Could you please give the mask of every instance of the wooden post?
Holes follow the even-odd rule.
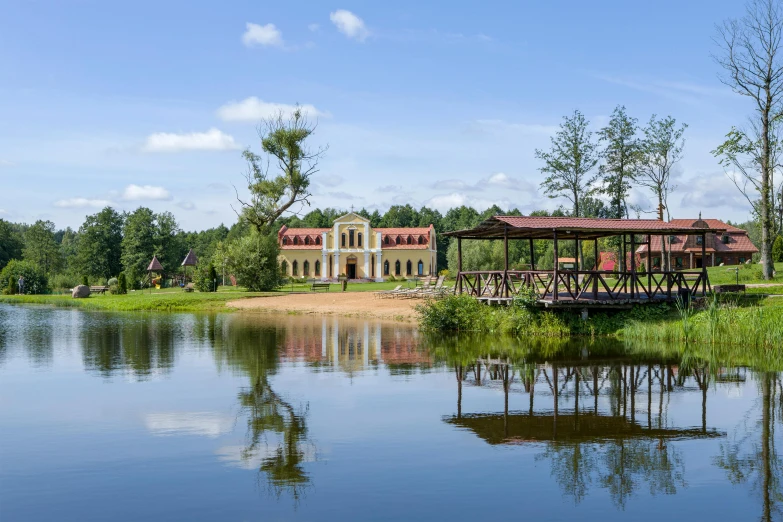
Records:
[[[664,260],[664,247],[665,235],[661,235],[662,255],[661,261],[662,265],[662,271],[664,271],[663,268],[666,267],[665,273],[665,277],[667,288],[667,298],[671,301],[672,295],[671,291],[673,285],[672,268],[668,260],[669,259]]]
[[[599,261],[598,256],[598,243],[597,238],[594,241],[594,252],[595,264],[594,268],[596,272],[600,271]],[[596,300],[598,299],[598,278],[600,277],[598,273],[595,273],[593,279],[593,299]]]
[[[627,246],[626,241],[626,236],[624,233],[622,236],[621,258],[618,262],[619,268],[618,272],[623,281],[623,292],[627,292],[627,278],[624,276],[627,270],[626,263],[627,255],[626,250]]]
[[[647,289],[648,293],[652,294],[652,265],[651,258],[652,260],[651,253],[651,234],[647,234],[647,273],[648,285]]]
[[[458,284],[458,294],[462,294],[463,289],[462,280],[462,247],[461,238],[458,237],[457,243],[458,245],[458,272],[457,277],[458,281],[457,286]]]
[[[579,235],[575,233],[575,257],[576,277],[575,281],[576,291],[576,295],[580,294],[579,293],[579,281],[578,276],[579,278],[580,262],[580,250],[579,248],[580,244],[579,239]]]
[[[531,263],[531,270],[535,271],[535,262],[534,245],[534,241],[531,237],[529,240],[530,255]]]
[[[508,277],[509,260],[508,239],[508,226],[506,223],[504,226],[504,272],[503,277],[504,297],[509,298]]]
[[[554,261],[554,269],[553,273],[554,277],[553,286],[553,303],[558,301],[558,262],[558,250],[557,231],[555,228],[553,231],[553,239],[554,243],[553,247]]]
[[[702,236],[702,295],[706,295],[707,287],[707,278],[706,255],[706,234],[702,233],[701,238]]]
[[[630,237],[631,263],[631,299],[635,298],[636,292],[636,270],[635,247],[635,234],[632,233]]]

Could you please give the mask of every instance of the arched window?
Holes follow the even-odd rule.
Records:
[[[308,260],[305,260],[303,266],[303,274],[304,276],[308,276],[310,275],[309,273],[310,265]]]
[[[280,268],[282,276],[283,275],[288,275],[288,262],[285,260],[284,259],[281,263]]]
[[[292,275],[294,276],[298,276],[298,261],[294,260],[292,264]]]
[[[385,245],[389,245],[390,243],[390,238],[387,236],[385,236],[384,239],[384,243]]]
[[[410,276],[412,273],[412,263],[409,259],[406,264],[406,275]]]
[[[315,265],[315,274],[316,276],[320,276],[321,274],[321,265],[320,261],[316,260]]]
[[[423,245],[425,241],[424,238],[424,236],[419,236],[418,240],[418,244],[421,245]]]
[[[298,246],[299,240],[298,236],[294,236],[293,240],[293,244]]]
[[[342,233],[341,238],[341,245],[344,249],[346,245],[346,234],[344,233]]]
[[[412,239],[410,235],[409,235],[406,240],[406,241],[408,245],[412,244]]]
[[[317,245],[321,245],[321,236],[316,236],[315,243]]]
[[[306,245],[310,245],[311,241],[310,236],[305,236],[304,244]]]
[[[423,261],[421,260],[418,261],[417,270],[417,274],[420,276],[424,275],[424,268]]]
[[[390,269],[390,265],[388,260],[387,259],[384,263],[383,270],[383,274],[388,277]]]
[[[355,231],[354,229],[350,229],[349,232],[349,247],[353,248],[355,245]]]
[[[288,239],[287,237],[283,237],[282,243],[283,245],[287,245],[288,243]]]
[[[401,276],[401,264],[399,260],[398,259],[395,263],[395,275],[399,276],[400,274]]]
[[[361,248],[362,246],[362,233],[358,233],[357,236],[357,247]]]
[[[397,236],[395,238],[395,245],[399,245],[400,243],[400,238],[401,237]]]

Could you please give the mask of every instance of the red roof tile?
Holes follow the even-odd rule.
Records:
[[[566,228],[600,230],[659,230],[664,231],[675,228],[690,228],[693,221],[688,222],[685,226],[669,223],[655,219],[615,219],[593,218],[550,217],[528,216],[495,216],[496,219],[517,228],[550,229],[558,228],[559,229]],[[724,229],[724,226],[715,228]]]

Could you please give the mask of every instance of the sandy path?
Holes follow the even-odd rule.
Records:
[[[422,300],[410,299],[377,299],[372,292],[328,292],[322,293],[292,294],[268,297],[247,298],[228,302],[227,306],[238,309],[247,310],[281,312],[295,312],[313,314],[332,314],[346,316],[413,321],[417,319],[414,306]]]

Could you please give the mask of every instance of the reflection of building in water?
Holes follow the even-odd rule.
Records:
[[[287,328],[282,354],[285,359],[304,361],[308,363],[329,366],[351,372],[382,363],[393,368],[431,366],[431,359],[428,353],[420,347],[417,331],[410,326],[385,323],[378,321],[363,321],[332,317],[320,317],[307,323],[298,317],[294,327]]]

